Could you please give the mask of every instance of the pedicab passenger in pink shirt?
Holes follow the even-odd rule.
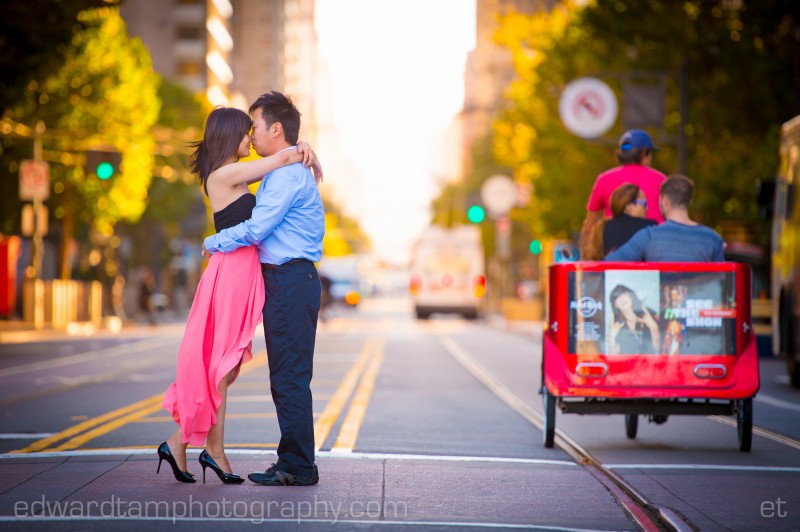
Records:
[[[649,134],[642,129],[631,129],[622,135],[619,142],[619,148],[616,155],[620,165],[600,174],[594,184],[587,205],[587,215],[584,221],[581,233],[581,251],[583,255],[589,242],[592,227],[603,218],[611,216],[610,197],[616,188],[626,182],[633,183],[644,191],[648,206],[646,217],[659,223],[665,220],[659,210],[659,190],[666,177],[662,172],[651,168],[653,155],[659,148],[655,146]]]

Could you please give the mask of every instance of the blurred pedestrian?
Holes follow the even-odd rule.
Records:
[[[169,439],[158,447],[159,471],[162,460],[167,460],[177,481],[195,482],[195,477],[186,470],[186,444],[206,446],[199,458],[204,473],[210,467],[225,484],[242,483],[244,478],[233,473],[224,448],[224,427],[228,386],[236,379],[242,364],[252,359],[251,346],[255,329],[261,320],[264,301],[264,290],[257,250],[254,245],[244,245],[228,253],[219,253],[211,257],[198,285],[179,351],[176,380],[166,392],[163,404],[179,426]],[[251,118],[239,109],[218,107],[211,112],[206,122],[203,140],[197,143],[191,160],[193,172],[198,174],[214,214],[215,228],[219,231],[249,220],[256,203],[255,197],[248,191],[247,184],[258,181],[278,167],[298,163],[313,164],[320,177],[322,173],[308,144],[254,161],[237,162],[239,158],[250,156]]]
[[[139,316],[143,316],[151,326],[157,324],[153,310],[152,297],[155,289],[154,278],[152,271],[149,267],[144,267],[141,271],[140,275],[138,299],[138,310]]]
[[[694,183],[687,177],[673,173],[661,186],[660,195],[660,208],[666,220],[664,223],[642,229],[631,237],[627,242],[607,256],[605,260],[614,261],[683,262],[719,262],[724,261],[723,247],[724,243],[721,237],[712,229],[695,222],[689,217],[688,210],[693,195]]]
[[[610,204],[613,217],[603,219],[594,225],[589,241],[589,245],[586,252],[582,258],[584,260],[603,260],[606,255],[623,244],[638,231],[647,226],[656,225],[655,221],[646,218],[647,206],[647,201],[643,190],[633,183],[625,183],[617,188],[613,193],[610,200]]]
[[[329,311],[332,300],[331,288],[333,283],[332,279],[324,274],[320,274],[319,276],[321,287],[321,295],[320,310],[319,314],[320,320],[325,321],[328,317],[327,315]]]
[[[655,146],[649,134],[642,129],[630,129],[619,138],[619,146],[616,156],[620,165],[600,174],[594,184],[587,205],[587,215],[582,226],[581,237],[581,258],[588,249],[592,228],[604,217],[612,216],[610,200],[612,193],[622,184],[628,182],[639,186],[644,192],[648,205],[646,217],[659,223],[664,220],[658,208],[659,188],[666,178],[663,173],[651,168],[653,155],[659,148]]]
[[[205,252],[229,252],[258,243],[258,253],[262,268],[264,286],[267,294],[263,311],[264,331],[268,355],[271,391],[281,432],[277,462],[263,472],[254,472],[247,476],[251,481],[263,485],[316,485],[319,479],[315,458],[314,425],[310,384],[313,371],[313,358],[318,317],[321,301],[321,283],[314,263],[321,260],[325,221],[323,204],[314,175],[301,165],[292,165],[276,170],[263,179],[256,196],[256,206],[250,219],[206,238],[204,244]],[[253,119],[253,146],[258,155],[265,156],[293,149],[300,127],[300,113],[288,97],[276,91],[261,95],[250,108]]]

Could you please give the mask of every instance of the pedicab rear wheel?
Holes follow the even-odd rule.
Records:
[[[556,405],[556,398],[548,391],[546,387],[543,387],[542,397],[544,414],[543,441],[545,448],[554,448],[555,427]]]
[[[630,439],[635,439],[637,435],[638,427],[638,414],[625,414],[625,422],[626,436]]]
[[[744,399],[737,401],[737,431],[739,447],[740,451],[747,452],[751,451],[753,420],[753,412],[752,399]]]

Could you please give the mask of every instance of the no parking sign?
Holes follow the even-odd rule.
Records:
[[[559,104],[559,112],[562,122],[569,131],[582,138],[590,139],[599,137],[609,130],[616,121],[618,110],[617,99],[609,86],[599,79],[588,77],[573,80],[567,85],[562,93]]]

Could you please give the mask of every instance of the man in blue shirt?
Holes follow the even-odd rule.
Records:
[[[315,485],[319,478],[316,466],[312,401],[310,386],[321,291],[319,277],[314,264],[321,259],[325,222],[323,205],[316,181],[310,170],[301,164],[291,164],[277,169],[264,177],[256,194],[256,204],[250,219],[204,239],[204,248],[210,252],[229,252],[244,246],[257,245],[264,278],[265,296],[263,319],[269,366],[271,391],[281,432],[278,450],[278,461],[264,472],[251,473],[248,477],[253,482],[264,485]],[[249,109],[253,118],[252,145],[258,155],[265,157],[284,150],[295,149],[300,127],[300,113],[287,96],[275,91],[261,95]]]
[[[722,239],[713,229],[699,224],[690,219],[688,210],[692,197],[694,185],[690,179],[682,175],[672,174],[661,184],[659,200],[661,211],[666,221],[659,225],[647,227],[638,231],[624,244],[606,256],[605,261],[687,262],[724,262],[723,248],[724,244]]]

